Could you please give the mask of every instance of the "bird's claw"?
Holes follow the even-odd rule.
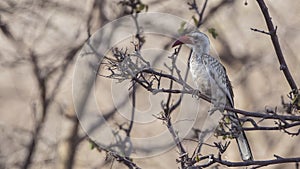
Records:
[[[197,100],[201,98],[198,96],[202,93],[198,90],[196,89],[194,90],[193,90],[192,94],[192,98],[196,98]]]

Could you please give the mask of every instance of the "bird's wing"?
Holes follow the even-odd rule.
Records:
[[[234,106],[233,97],[234,96],[233,93],[231,84],[227,75],[226,70],[224,67],[218,60],[211,56],[205,54],[204,56],[203,54],[203,63],[205,66],[211,78],[217,85],[225,94],[232,107]]]

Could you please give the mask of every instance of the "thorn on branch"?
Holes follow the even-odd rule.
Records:
[[[281,64],[279,69],[281,70],[285,70],[287,68],[286,65],[283,65]]]
[[[273,156],[277,159],[283,159],[283,158],[275,154]]]
[[[271,35],[271,33],[269,32],[263,31],[265,30],[260,30],[255,28],[251,28],[249,29],[255,32],[263,33],[264,34]]]

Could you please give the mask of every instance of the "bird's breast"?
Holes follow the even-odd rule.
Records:
[[[194,81],[197,88],[200,92],[206,94],[206,95],[210,95],[211,94],[211,90],[210,79],[208,71],[207,71],[205,66],[200,59],[195,58],[191,58],[190,63],[190,71],[192,75],[193,81]]]

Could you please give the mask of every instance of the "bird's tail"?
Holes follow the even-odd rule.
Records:
[[[253,159],[253,157],[249,143],[245,133],[241,128],[242,128],[240,122],[238,120],[238,115],[236,113],[230,112],[229,111],[229,115],[234,117],[234,120],[230,120],[232,121],[232,127],[237,128],[239,133],[236,137],[236,139],[238,146],[241,157],[243,161],[252,161]]]
[[[250,147],[249,143],[245,134],[244,131],[241,131],[241,132],[237,137],[236,139],[240,153],[243,161],[252,161],[253,159],[252,153]]]

